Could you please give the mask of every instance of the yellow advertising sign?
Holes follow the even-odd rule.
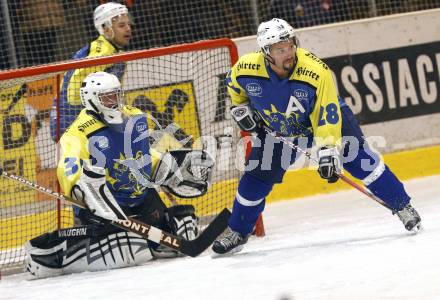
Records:
[[[159,151],[164,151],[168,149],[175,149],[183,146],[190,147],[194,147],[194,143],[200,136],[201,131],[199,121],[193,86],[193,82],[183,82],[175,84],[129,91],[125,92],[125,99],[129,105],[136,107],[152,116],[148,118],[149,128],[159,130],[161,129],[171,134],[165,136],[155,148]]]
[[[0,165],[6,171],[24,177],[29,180],[41,182],[37,175],[37,171],[39,164],[39,157],[37,149],[36,140],[37,132],[36,119],[39,118],[40,126],[45,121],[40,112],[44,110],[48,111],[52,104],[52,100],[55,96],[55,78],[48,78],[50,79],[41,80],[0,90],[0,108],[2,113],[0,115],[0,132],[2,136],[0,140]],[[20,205],[36,201],[36,192],[24,186],[14,183],[7,179],[0,179],[0,208]],[[42,154],[46,149],[39,149]],[[44,173],[47,175],[48,170]]]
[[[44,80],[40,80],[27,83],[27,102],[35,109],[39,111],[46,110],[50,109],[52,105],[53,100],[56,96],[56,77],[52,77]]]
[[[0,140],[0,154],[2,167],[5,171],[25,177],[31,180],[35,180],[36,175],[35,168],[36,161],[34,139],[32,135],[32,127],[25,115],[25,107],[26,103],[20,95],[23,91],[22,86],[16,86],[1,91],[0,99],[4,100],[0,102],[2,113],[0,116],[0,130],[2,137]],[[35,198],[35,192],[24,186],[18,185],[3,177],[0,181],[0,187],[1,207],[5,207],[32,202]]]

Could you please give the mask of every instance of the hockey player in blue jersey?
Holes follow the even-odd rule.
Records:
[[[421,220],[417,212],[410,204],[410,197],[406,192],[403,185],[375,152],[371,151],[351,110],[337,94],[331,71],[326,64],[307,50],[300,48],[293,28],[283,20],[276,18],[260,24],[257,35],[257,41],[261,51],[242,56],[227,75],[226,82],[232,101],[231,114],[242,131],[255,132],[253,145],[248,160],[247,168],[240,180],[234,203],[232,215],[229,221],[229,227],[224,237],[214,242],[212,249],[216,254],[228,254],[240,251],[254,228],[257,218],[264,208],[266,199],[275,184],[281,183],[286,170],[297,158],[296,150],[285,151],[288,146],[282,143],[263,129],[261,123],[291,140],[296,144],[301,143],[303,147],[317,146],[318,168],[319,175],[330,183],[336,182],[340,178],[336,175],[343,169],[362,181],[365,186],[395,212],[408,230],[418,230]]]
[[[72,59],[79,59],[106,56],[120,52],[129,45],[132,36],[131,23],[131,18],[126,6],[115,2],[109,2],[99,5],[94,12],[94,25],[99,34],[98,38],[86,45],[73,55]],[[60,97],[59,102],[55,98],[51,114],[51,135],[53,140],[57,141],[58,139],[76,118],[82,109],[79,91],[81,84],[86,76],[93,72],[104,71],[116,75],[121,82],[125,69],[125,63],[116,63],[116,64],[97,66],[70,70],[65,73],[61,87]],[[56,109],[58,104],[59,110]]]
[[[120,83],[115,75],[104,72],[96,72],[88,75],[83,82],[80,92],[83,108],[76,119],[59,140],[62,152],[58,163],[57,176],[64,194],[83,202],[88,209],[74,208],[75,227],[44,234],[31,240],[25,244],[26,261],[27,271],[40,278],[76,272],[103,270],[138,265],[154,258],[179,256],[175,251],[146,240],[135,234],[120,229],[110,224],[110,220],[123,219],[129,216],[186,239],[194,239],[197,234],[197,220],[193,205],[177,205],[167,208],[155,188],[160,186],[170,193],[182,197],[197,197],[206,193],[214,161],[205,151],[184,149],[159,153],[150,147],[150,136],[146,114],[137,109],[124,104],[124,98]]]

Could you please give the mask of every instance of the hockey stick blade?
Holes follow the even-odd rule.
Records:
[[[228,225],[228,221],[232,213],[225,207],[221,212],[196,239],[189,241],[183,240],[181,244],[181,252],[187,254],[188,256],[195,257],[204,252],[227,227]]]
[[[112,221],[111,224],[125,230],[138,234],[144,238],[173,249],[193,258],[197,256],[209,247],[220,234],[226,229],[228,219],[231,214],[228,209],[224,209],[202,233],[199,237],[192,241],[188,241],[155,227],[132,218],[125,220]],[[53,191],[36,183],[30,181],[26,179],[6,172],[0,168],[0,176],[13,180],[52,197],[61,200],[68,202],[78,207],[86,209],[85,205],[80,201]]]
[[[208,226],[196,239],[189,241],[184,239],[132,218],[125,220],[112,221],[113,225],[140,235],[149,240],[168,247],[178,251],[181,253],[191,257],[195,257],[205,251],[226,228],[231,212],[225,208]]]

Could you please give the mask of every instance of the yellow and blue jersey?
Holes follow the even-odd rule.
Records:
[[[62,95],[61,96],[66,98],[67,103],[71,105],[81,105],[81,102],[79,94],[81,85],[87,75],[93,72],[104,71],[116,75],[120,81],[121,80],[125,70],[125,63],[121,63],[117,64],[101,65],[88,68],[81,68],[67,71],[64,77],[61,91]],[[108,56],[120,52],[117,48],[103,36],[101,34],[98,38],[78,51],[73,57],[73,59],[91,58],[93,57]]]
[[[105,168],[108,188],[121,206],[132,206],[143,202],[149,188],[137,181],[132,170],[123,162],[129,160],[136,161],[139,174],[148,180],[151,175],[153,165],[157,161],[158,153],[150,148],[149,139],[147,134],[148,128],[147,118],[140,110],[125,105],[124,111],[125,119],[123,124],[117,125],[108,125],[104,123],[92,112],[83,109],[77,118],[59,140],[62,151],[57,170],[58,179],[64,194],[70,195],[73,187],[80,178],[83,161]]]
[[[82,108],[80,96],[80,88],[82,83],[86,76],[93,72],[104,71],[115,75],[121,81],[125,71],[126,65],[125,63],[117,63],[115,64],[101,65],[88,68],[73,69],[66,72],[63,78],[61,86],[59,105],[60,119],[60,136],[68,128],[78,115]],[[80,59],[104,56],[108,56],[120,52],[117,48],[103,36],[101,34],[99,37],[76,52],[72,59]],[[56,141],[58,122],[56,116],[56,111],[54,108],[52,117],[51,120],[51,131],[52,139]],[[56,99],[54,102],[54,107],[56,106]]]
[[[356,178],[363,181],[366,187],[378,198],[382,200],[393,210],[399,211],[409,203],[410,198],[397,178],[382,162],[379,155],[370,150],[364,138],[362,131],[351,110],[337,94],[331,71],[327,65],[307,50],[299,48],[297,52],[297,61],[295,67],[287,78],[279,78],[268,65],[262,53],[253,53],[242,56],[228,74],[226,81],[233,105],[249,105],[258,112],[269,127],[288,137],[306,137],[307,146],[311,146],[312,138],[317,146],[332,145],[339,145],[341,137],[354,143],[343,143],[344,147],[341,152],[345,154],[342,160],[343,168]],[[253,144],[248,158],[249,164],[239,182],[231,216],[227,224],[232,230],[245,236],[252,232],[258,218],[264,209],[266,199],[273,189],[274,185],[282,182],[286,170],[300,157],[294,148],[290,153],[284,151],[286,143],[278,143],[276,138],[266,135],[264,131],[257,129],[257,137],[261,140],[274,142]],[[300,142],[294,139],[293,143]]]
[[[280,79],[274,71],[267,65],[262,52],[250,53],[241,57],[227,75],[226,82],[233,105],[239,105],[248,104],[261,115],[266,125],[285,136],[292,137],[315,137],[317,145],[336,145],[340,142],[341,134],[341,116],[339,100],[331,72],[327,65],[314,55],[303,48],[297,48],[297,64],[288,78]]]

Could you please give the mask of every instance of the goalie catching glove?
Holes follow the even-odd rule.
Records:
[[[106,184],[106,174],[104,168],[94,166],[83,163],[82,172],[79,180],[76,185],[72,188],[72,198],[84,202],[85,206],[94,214],[105,219],[112,220],[124,220],[128,218],[126,216],[108,188]]]
[[[207,192],[212,176],[212,169],[214,165],[214,161],[207,151],[203,150],[182,149],[180,150],[173,150],[163,153],[152,175],[152,179],[155,184],[161,185],[164,190],[172,194],[182,198],[190,198],[202,196]]]

